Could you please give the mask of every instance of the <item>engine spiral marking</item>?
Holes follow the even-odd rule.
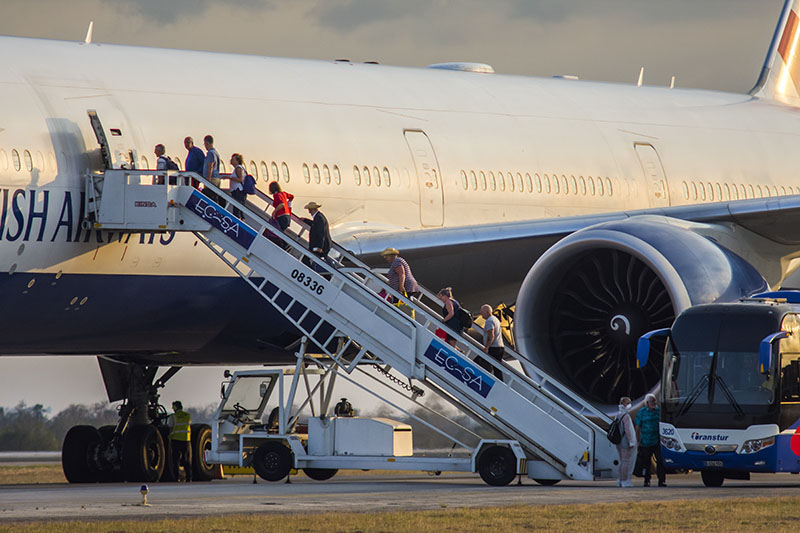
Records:
[[[615,315],[610,322],[610,326],[613,331],[618,331],[620,328],[620,322],[624,323],[625,329],[625,334],[630,335],[631,328],[629,319],[623,315]]]

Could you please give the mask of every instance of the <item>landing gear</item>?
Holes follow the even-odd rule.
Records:
[[[484,450],[478,460],[478,471],[483,481],[492,486],[507,486],[516,476],[516,457],[510,448],[494,445]]]
[[[156,380],[157,366],[119,364],[108,360],[101,360],[100,364],[110,401],[125,400],[119,410],[120,419],[116,426],[104,426],[99,429],[89,426],[76,426],[70,429],[65,438],[62,450],[62,467],[69,483],[88,483],[125,481],[151,483],[157,481],[177,481],[177,468],[173,465],[169,438],[169,429],[166,425],[167,412],[158,402],[159,396],[158,391],[180,368],[172,367]],[[186,476],[198,480],[209,480],[215,477],[214,469],[205,462],[203,451],[210,447],[211,432],[209,426],[202,424],[192,425],[193,475]]]

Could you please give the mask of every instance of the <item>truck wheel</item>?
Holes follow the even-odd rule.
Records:
[[[133,482],[154,482],[158,481],[164,470],[166,452],[163,440],[158,430],[155,426],[149,424],[130,427],[123,438],[122,453],[122,469],[126,480]]]
[[[324,481],[330,479],[335,476],[339,469],[308,468],[304,468],[303,470],[306,475],[310,478],[317,481]]]
[[[190,426],[192,449],[193,481],[210,481],[216,478],[216,467],[207,463],[205,459],[205,451],[210,450],[211,446],[212,431],[210,426],[206,424],[193,424]]]
[[[274,440],[269,440],[258,447],[255,453],[253,464],[254,469],[261,478],[268,481],[279,481],[287,477],[291,470],[293,463],[293,455],[290,449],[281,442]]]
[[[504,486],[509,484],[513,480],[516,475],[516,458],[513,452],[508,448],[496,445],[493,445],[486,449],[481,455],[478,460],[478,471],[482,479],[488,484],[494,486]]]
[[[534,479],[535,482],[543,486],[552,486],[556,484],[561,480],[558,479]]]
[[[722,487],[724,480],[724,475],[722,472],[714,471],[705,471],[705,470],[701,472],[702,481],[706,487]]]
[[[62,468],[68,483],[93,483],[99,480],[98,473],[91,463],[90,455],[102,441],[97,429],[91,426],[74,426],[66,433],[62,447]]]

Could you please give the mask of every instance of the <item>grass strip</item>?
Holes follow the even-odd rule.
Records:
[[[374,513],[347,513],[327,512],[296,514],[229,515],[180,519],[89,521],[49,521],[0,524],[0,530],[16,533],[56,533],[72,531],[114,533],[166,532],[173,533],[203,531],[215,533],[290,532],[437,532],[530,531],[600,533],[641,532],[796,532],[800,523],[800,497],[725,500],[717,499],[698,499],[678,501],[535,506],[519,506]]]

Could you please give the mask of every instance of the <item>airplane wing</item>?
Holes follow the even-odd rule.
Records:
[[[398,248],[403,256],[414,266],[415,275],[431,288],[458,284],[458,280],[486,279],[486,291],[474,291],[488,301],[495,301],[499,293],[504,301],[513,301],[520,283],[536,260],[551,246],[567,235],[596,224],[646,215],[658,215],[698,223],[727,223],[739,226],[776,243],[787,245],[800,245],[800,196],[767,198],[588,215],[450,228],[393,231],[356,234],[339,242],[375,266],[384,264],[379,254],[386,247]]]

